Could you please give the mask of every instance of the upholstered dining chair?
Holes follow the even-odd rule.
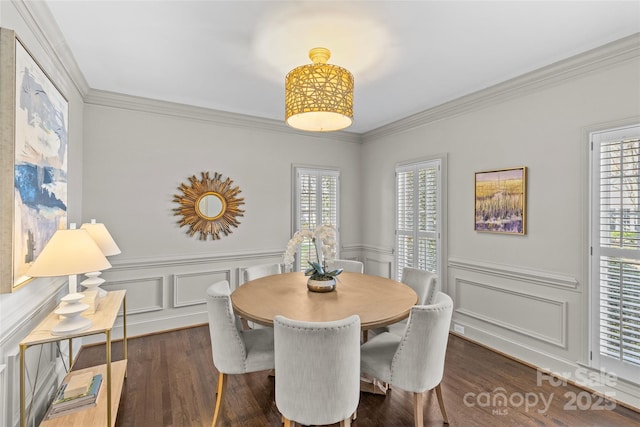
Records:
[[[233,311],[230,296],[229,282],[225,280],[214,283],[207,290],[207,305],[214,367],[219,371],[217,393],[212,427],[215,427],[219,416],[228,374],[241,374],[264,370],[274,369],[274,350],[273,329],[269,328],[243,331]]]
[[[361,346],[361,372],[399,388],[413,393],[414,415],[415,427],[423,427],[423,393],[434,388],[445,423],[449,423],[445,408],[440,385],[443,377],[446,351],[453,306],[452,298],[439,291],[432,305],[416,305],[411,310],[407,328],[402,336],[387,332],[374,337]]]
[[[306,322],[293,320],[277,315],[274,320],[275,356],[275,395],[276,405],[283,417],[285,427],[294,426],[298,423],[306,425],[322,425],[340,422],[340,426],[349,426],[357,408],[360,394],[360,318],[355,314],[344,319],[328,322]]]
[[[328,268],[332,271],[338,269],[343,269],[343,271],[347,272],[364,273],[364,263],[356,260],[352,260],[336,259],[329,263],[328,264]]]
[[[428,305],[433,303],[437,290],[437,280],[438,276],[432,272],[414,268],[404,267],[402,273],[401,282],[409,286],[417,293],[418,297],[417,305]],[[390,332],[399,335],[403,335],[405,329],[407,324],[407,319],[393,324],[379,328],[373,329],[376,335],[386,332]]]
[[[244,270],[243,277],[244,280],[243,283],[252,280],[271,275],[278,274],[282,273],[282,264],[272,263],[274,264],[264,264],[248,267]],[[247,320],[241,317],[241,319],[244,329],[262,329],[267,327]]]
[[[277,263],[271,264],[264,264],[247,267],[244,271],[244,282],[275,274],[282,274],[282,265]]]

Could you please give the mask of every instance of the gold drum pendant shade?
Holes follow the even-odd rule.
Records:
[[[285,81],[285,119],[287,124],[294,128],[309,131],[334,131],[346,128],[353,123],[353,97],[354,79],[352,74],[344,68],[326,63],[330,56],[330,50],[319,47],[310,50],[309,56],[313,63],[295,68],[287,74]]]

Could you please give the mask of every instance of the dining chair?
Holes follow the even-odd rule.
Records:
[[[364,273],[364,263],[356,260],[336,259],[329,263],[328,264],[328,269],[331,271],[342,268],[346,272]]]
[[[418,296],[417,305],[429,305],[433,303],[437,290],[437,274],[429,271],[408,267],[404,267],[402,273],[401,282],[412,288]],[[378,335],[385,332],[390,332],[402,336],[407,324],[407,319],[389,325],[374,329],[374,333]]]
[[[244,282],[275,274],[282,274],[282,265],[277,263],[272,264],[264,264],[252,266],[245,268],[244,273]]]
[[[444,404],[441,388],[453,303],[451,298],[442,292],[438,292],[432,305],[416,305],[411,310],[407,328],[402,336],[387,332],[374,337],[361,346],[361,372],[399,388],[413,393],[414,423],[416,427],[423,427],[423,393],[428,390],[435,390],[441,412],[445,423],[449,423]]]
[[[327,322],[310,322],[298,321],[279,316],[274,317],[275,359],[275,394],[276,406],[281,413],[286,427],[300,423],[304,425],[322,425],[340,422],[340,426],[349,426],[358,406],[360,391],[360,318],[356,314],[340,320]]]
[[[271,264],[264,264],[247,267],[244,271],[243,276],[244,280],[243,283],[252,280],[271,275],[278,274],[282,274],[282,265],[277,263]],[[268,328],[268,327],[249,321],[241,317],[241,319],[244,329],[259,329]]]
[[[241,374],[258,371],[273,369],[275,365],[274,360],[274,344],[273,329],[242,330],[239,322],[233,311],[230,295],[230,289],[228,281],[224,280],[212,284],[207,290],[207,306],[214,367],[219,371],[214,415],[212,426],[215,427],[219,416],[228,374]]]

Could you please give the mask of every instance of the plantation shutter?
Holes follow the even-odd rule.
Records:
[[[592,134],[593,178],[592,240],[594,251],[592,258],[592,307],[594,346],[591,353],[597,353],[594,361],[597,366],[616,373],[619,377],[637,380],[640,375],[640,145],[640,126]]]
[[[440,231],[440,160],[398,167],[396,171],[396,278],[401,281],[403,267],[411,267],[434,272],[440,274],[440,251],[439,247]]]
[[[296,220],[294,232],[302,229],[314,230],[321,225],[333,225],[338,232],[338,205],[339,171],[335,170],[321,169],[295,168],[296,180]],[[316,260],[315,250],[310,241],[305,241],[301,245],[296,257],[296,263],[293,270],[305,270],[310,260]]]

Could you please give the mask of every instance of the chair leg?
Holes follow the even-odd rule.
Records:
[[[294,421],[292,421],[283,416],[284,427],[294,427],[296,426],[296,422]]]
[[[368,340],[368,330],[364,330],[362,333],[363,341],[363,343],[366,343]]]
[[[413,392],[414,418],[414,423],[415,427],[423,427],[423,393]]]
[[[349,417],[341,421],[340,422],[339,426],[342,427],[350,427],[351,425],[351,417]]]
[[[447,424],[449,424],[448,416],[447,415],[444,404],[441,388],[441,384],[438,384],[435,388],[436,393],[440,409],[443,416],[444,422]]]
[[[227,375],[220,372],[219,375],[217,389],[217,393],[213,420],[212,423],[212,427],[216,427],[218,417],[220,412],[223,393],[227,380]]]
[[[352,415],[351,418],[352,421],[356,421],[357,417],[357,408]]]

